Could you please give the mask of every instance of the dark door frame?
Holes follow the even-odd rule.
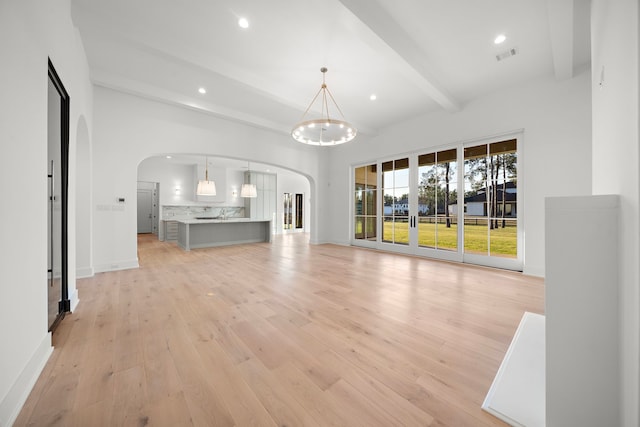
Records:
[[[65,313],[70,311],[70,302],[68,292],[68,187],[69,165],[69,144],[70,122],[70,97],[53,65],[50,57],[48,60],[48,77],[56,89],[60,97],[60,103],[61,121],[60,125],[61,133],[61,219],[61,299],[59,303],[59,312],[57,317],[48,330],[53,331],[55,328],[64,317]]]

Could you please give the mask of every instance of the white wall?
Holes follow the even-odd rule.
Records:
[[[144,160],[139,164],[137,175],[137,181],[155,182],[159,183],[159,202],[160,206],[165,205],[189,203],[195,203],[195,182],[194,165],[176,164],[171,162],[163,157],[152,157]],[[175,189],[178,185],[180,188],[180,195],[176,194]]]
[[[637,0],[622,0],[616,1],[592,0],[592,61],[593,77],[592,81],[593,101],[593,194],[619,194],[621,202],[621,216],[619,274],[620,320],[621,352],[622,356],[621,365],[621,419],[624,426],[640,426],[639,402],[640,364],[639,342],[640,338],[640,194],[639,81],[640,75],[638,67],[640,42],[639,37],[639,8]]]
[[[47,262],[46,258],[47,228],[47,57],[50,57],[71,98],[70,122],[69,231],[69,286],[70,298],[78,300],[75,284],[76,256],[75,208],[76,166],[76,138],[79,120],[83,117],[90,131],[92,127],[92,92],[87,63],[79,37],[71,22],[69,0],[47,0],[0,1],[0,55],[2,62],[0,69],[0,126],[2,130],[2,164],[0,168],[0,179],[4,184],[2,205],[13,207],[1,210],[0,227],[0,289],[4,306],[0,313],[0,340],[3,344],[0,353],[0,425],[10,425],[20,409],[51,351],[50,335],[47,331]]]
[[[425,115],[403,122],[373,138],[359,137],[352,143],[336,147],[330,153],[328,176],[333,178],[326,184],[330,189],[332,210],[328,214],[327,222],[331,224],[329,240],[349,244],[350,207],[349,170],[351,165],[423,149],[483,138],[520,129],[524,130],[520,148],[523,156],[519,160],[519,187],[522,197],[518,199],[525,226],[524,273],[539,276],[544,276],[544,197],[564,195],[588,195],[591,191],[591,123],[590,74],[582,74],[573,79],[559,82],[551,77],[543,78],[524,86],[509,88],[477,100],[467,105],[458,113],[439,112]]]
[[[76,201],[75,221],[76,243],[76,270],[78,278],[85,277],[91,277],[94,273],[93,268],[91,236],[92,231],[91,200],[91,151],[89,130],[85,118],[81,117],[78,123],[77,130],[75,171],[76,173],[76,191],[72,196]]]
[[[209,158],[209,179],[215,181],[218,193],[224,192],[226,196],[224,202],[207,203],[207,202],[196,198],[196,191],[197,183],[195,175],[195,168],[201,169],[197,164],[177,164],[162,156],[157,156],[144,159],[138,167],[138,181],[158,182],[160,186],[160,205],[202,204],[223,207],[244,207],[244,199],[239,196],[240,191],[244,178],[244,171],[219,167],[215,167],[216,159]],[[175,188],[180,186],[180,194],[176,194]],[[225,176],[223,180],[218,179],[221,175]],[[199,178],[204,180],[204,175]],[[233,196],[235,190],[237,195]]]
[[[113,207],[116,197],[124,197],[129,201],[135,201],[138,176],[138,164],[145,158],[166,153],[180,153],[223,157],[253,161],[280,167],[300,173],[310,179],[311,200],[316,192],[316,180],[322,156],[320,148],[296,143],[285,133],[277,133],[218,118],[208,114],[157,102],[103,88],[96,87],[94,109],[96,120],[94,126],[93,144],[94,262],[96,271],[106,271],[137,266],[136,217],[136,203],[128,202],[123,211],[106,208]],[[319,240],[320,230],[312,225],[317,216],[312,203],[311,216],[312,242]]]

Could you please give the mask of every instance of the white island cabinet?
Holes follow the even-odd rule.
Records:
[[[234,218],[228,219],[194,219],[178,220],[178,245],[187,251],[192,249],[210,247],[262,242],[271,242],[271,219]]]

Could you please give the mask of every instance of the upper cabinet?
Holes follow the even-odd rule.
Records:
[[[272,174],[257,172],[245,172],[245,183],[256,184],[257,198],[245,198],[245,215],[253,219],[268,219],[275,220],[276,214],[276,175]]]

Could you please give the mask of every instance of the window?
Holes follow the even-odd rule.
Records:
[[[457,149],[418,155],[418,245],[422,247],[457,251],[458,231],[457,193]]]
[[[439,150],[416,152],[364,166],[354,167],[354,231],[352,244],[410,254],[422,255],[450,261],[465,262],[515,270],[522,270],[522,225],[518,220],[519,211],[518,202],[523,197],[518,195],[518,139],[507,139],[454,145]]]
[[[466,209],[464,229],[464,249],[465,253],[512,258],[517,258],[517,141],[513,139],[494,143],[468,147],[464,151],[465,173],[465,188],[464,201]]]
[[[386,242],[406,245],[409,244],[409,217],[410,209],[409,205],[410,201],[409,176],[409,158],[403,158],[396,160],[382,163],[383,210],[383,229],[382,241]]]
[[[360,240],[377,240],[377,164],[364,166],[355,168],[354,175],[355,190],[354,199],[355,204],[354,209],[355,214],[354,223],[354,238]]]

